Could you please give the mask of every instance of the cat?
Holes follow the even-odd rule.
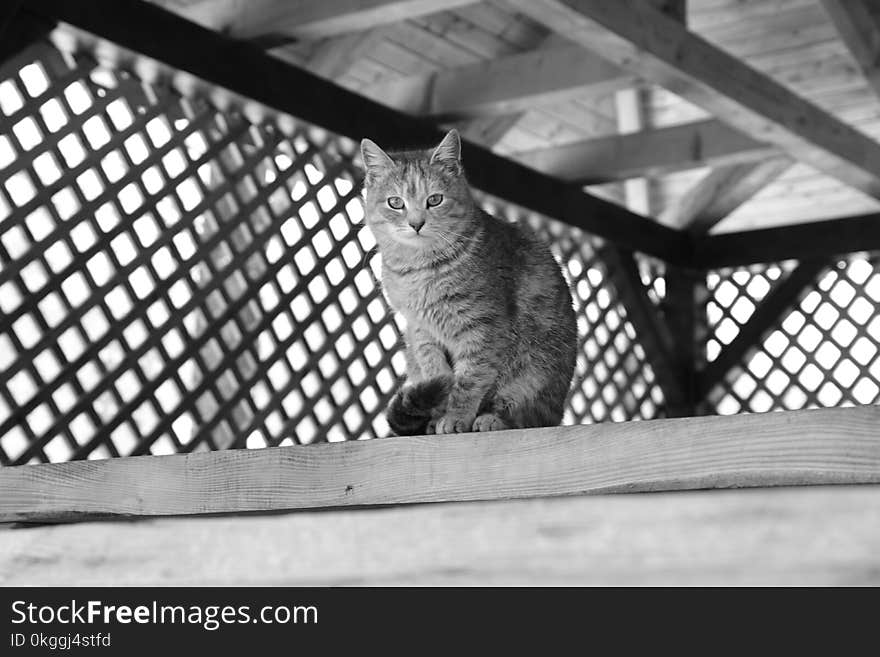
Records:
[[[396,435],[442,434],[559,425],[576,363],[577,329],[570,290],[547,245],[523,225],[504,222],[483,211],[474,200],[462,166],[460,136],[452,129],[434,150],[387,153],[367,138],[360,145],[365,168],[364,199],[366,222],[374,236],[382,261],[381,284],[390,305],[406,319],[406,379],[385,410],[388,424]]]

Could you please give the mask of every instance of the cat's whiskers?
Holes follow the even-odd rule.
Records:
[[[466,241],[466,238],[462,237],[454,241],[448,237],[449,233],[445,234],[438,231],[431,234],[444,242],[451,250],[455,250],[460,244]]]
[[[451,236],[460,240],[467,241],[473,241],[474,238],[473,235],[468,235],[451,231],[447,229],[445,229],[434,234],[442,234],[445,236]]]

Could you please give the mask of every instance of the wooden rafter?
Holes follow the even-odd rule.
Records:
[[[491,150],[499,146],[510,132],[519,122],[523,118],[523,113],[508,114],[510,115],[482,117],[461,123],[458,128],[463,139],[473,142]]]
[[[491,150],[503,152],[505,140],[512,130],[519,124],[531,107],[525,107],[520,111],[499,115],[492,114],[464,120],[456,124],[463,138],[483,146]],[[555,50],[564,46],[572,46],[566,40],[554,34],[550,34],[539,44],[535,50]]]
[[[58,0],[31,0],[22,12],[65,22],[93,34],[100,34],[125,48],[139,52],[216,85],[355,139],[367,134],[387,143],[412,144],[430,143],[439,137],[436,126],[377,104],[269,56],[253,46],[201,28],[156,7],[131,0],[103,0],[86,3],[65,3]],[[627,248],[651,254],[673,263],[703,267],[731,263],[776,260],[804,253],[841,253],[868,249],[880,242],[874,227],[878,223],[866,217],[783,229],[784,239],[771,242],[764,231],[714,236],[699,241],[697,258],[691,259],[694,247],[689,237],[584,193],[575,186],[529,169],[469,144],[465,151],[474,184],[486,191],[543,214],[566,221]],[[666,20],[659,13],[656,20]]]
[[[880,95],[880,8],[874,0],[821,0],[821,3],[830,17],[845,44],[853,56],[867,81],[876,94]]]
[[[775,144],[792,156],[874,197],[880,197],[880,145],[724,51],[684,28],[680,23],[645,3],[627,0],[509,0],[518,10],[632,73],[666,88],[711,112],[721,120],[763,141]]]
[[[757,141],[717,120],[705,120],[671,127],[645,130],[634,133],[596,138],[517,154],[518,160],[540,171],[566,180],[592,184],[649,175],[660,175],[676,171],[710,165],[720,166],[766,159],[779,153],[777,147]]]
[[[368,90],[370,96],[408,113],[454,120],[486,115],[507,114],[559,103],[593,94],[600,95],[632,85],[635,78],[578,46],[564,46],[550,49],[541,49],[423,75],[393,79],[378,83]]]
[[[70,3],[59,0],[31,0],[25,11],[59,19],[77,29],[82,43],[87,43],[91,33],[212,85],[230,90],[265,107],[285,112],[336,133],[355,139],[370,135],[380,143],[402,145],[424,145],[437,142],[443,135],[436,125],[402,113],[341,88],[317,76],[269,56],[252,44],[232,39],[203,28],[162,9],[134,0],[96,0],[86,3]],[[621,207],[586,194],[576,186],[539,173],[467,142],[462,155],[469,164],[470,181],[478,188],[522,206],[576,226],[626,247],[676,262],[687,262],[691,251],[687,237]]]
[[[189,20],[238,38],[250,39],[269,35],[302,38],[318,38],[360,31],[470,4],[476,0],[299,0],[295,2],[280,0],[200,0],[182,7],[178,3],[159,0],[155,3],[173,10]]]
[[[322,40],[311,54],[306,63],[309,70],[321,76],[334,81],[344,77],[351,70],[355,67],[358,61],[384,38],[388,28],[379,27],[373,29],[345,34],[338,37]]]
[[[43,38],[56,27],[55,21],[23,15],[21,9],[24,4],[23,0],[17,0],[8,3],[0,9],[0,65],[10,57],[23,49],[32,42]]]
[[[659,214],[658,221],[673,228],[686,230],[695,236],[704,234],[783,173],[793,164],[789,157],[777,156],[766,160],[718,167],[711,171],[678,199],[671,203]]]
[[[791,259],[799,259],[838,255],[855,252],[880,250],[880,214],[874,213],[860,216],[794,225],[779,226],[765,229],[710,235],[695,241],[693,265],[697,267],[710,268],[738,266]]]
[[[640,88],[629,88],[617,91],[614,98],[618,132],[624,134],[642,131],[649,126],[646,102],[647,90]],[[625,180],[623,184],[623,195],[627,206],[634,211],[647,216],[653,216],[651,195],[652,181],[649,177],[638,177]]]
[[[685,383],[685,374],[679,366],[676,356],[675,338],[656,307],[652,303],[648,297],[640,277],[637,264],[632,253],[613,247],[607,247],[601,254],[609,269],[610,279],[627,314],[627,318],[634,328],[664,396],[667,413],[671,416],[679,416],[688,405],[687,387]]]

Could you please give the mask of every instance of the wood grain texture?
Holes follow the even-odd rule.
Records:
[[[555,48],[542,48],[531,52],[516,54],[423,75],[383,80],[363,90],[375,99],[412,114],[433,116],[451,120],[495,114],[507,114],[525,111],[541,106],[558,104],[576,98],[606,94],[633,84],[635,78],[580,47],[569,45]]]
[[[642,130],[638,132],[597,138],[515,154],[519,161],[540,171],[566,180],[589,184],[593,184],[642,176],[656,176],[687,169],[708,166],[722,166],[764,160],[780,153],[777,147],[756,140],[716,120],[706,120],[670,127]]]
[[[874,92],[880,95],[880,9],[875,2],[868,0],[847,0],[843,2],[836,0],[821,0],[822,5],[834,24],[840,35]]]
[[[91,516],[151,516],[280,510],[305,508],[518,498],[604,492],[624,492],[835,483],[880,483],[880,406],[578,426],[472,434],[400,438],[154,457],[136,457],[0,468],[0,521],[85,519]]]
[[[662,86],[685,99],[712,113],[718,118],[760,140],[776,144],[790,155],[876,198],[880,198],[880,144],[834,117],[748,65],[686,29],[679,23],[645,3],[629,0],[510,0],[512,6],[550,28],[582,45],[624,69]]]
[[[266,516],[162,519],[136,522],[105,522],[0,530],[0,585],[292,585],[844,585],[880,585],[880,486],[841,486],[580,497],[296,513]]]
[[[160,0],[156,4],[175,11],[188,19],[210,28],[228,33],[239,38],[252,38],[270,34],[284,34],[299,37],[323,37],[368,29],[470,4],[476,0],[217,0],[203,1],[184,7]]]
[[[661,223],[676,229],[685,229],[695,236],[708,233],[710,229],[791,167],[792,162],[788,157],[780,156],[761,161],[724,166],[714,169],[684,194],[664,208],[658,219]]]

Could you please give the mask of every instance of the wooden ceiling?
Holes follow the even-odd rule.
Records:
[[[676,0],[482,0],[153,0],[158,4],[218,31],[262,45],[266,51],[382,103],[462,129],[466,138],[542,171],[587,185],[587,189],[671,226],[699,232],[729,232],[829,219],[880,211],[880,72],[880,10],[865,0],[688,0],[683,25]]]

